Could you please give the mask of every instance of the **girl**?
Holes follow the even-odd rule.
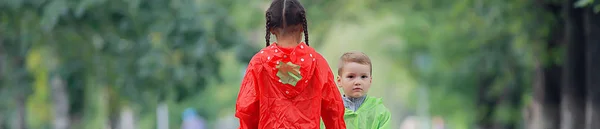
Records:
[[[343,119],[344,109],[343,102],[337,89],[335,84],[334,77],[328,64],[324,58],[312,48],[308,45],[308,37],[307,22],[304,7],[296,0],[274,0],[266,12],[266,47],[259,52],[251,59],[244,78],[242,82],[236,105],[236,112],[235,116],[240,119],[240,129],[272,129],[276,128],[297,129],[318,129],[321,116],[327,129],[345,129],[345,124]],[[277,42],[270,44],[269,40],[271,33],[275,35]],[[302,33],[304,33],[305,42],[302,42]]]

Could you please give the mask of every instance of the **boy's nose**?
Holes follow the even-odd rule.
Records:
[[[360,86],[362,83],[359,81],[354,81],[354,85],[356,86]]]

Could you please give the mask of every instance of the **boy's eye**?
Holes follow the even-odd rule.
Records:
[[[364,75],[366,76],[362,76],[362,78],[368,78],[368,76]]]
[[[347,78],[353,78],[355,76],[347,76]]]

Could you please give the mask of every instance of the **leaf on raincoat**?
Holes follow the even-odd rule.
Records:
[[[283,84],[289,84],[293,86],[295,86],[300,79],[301,81],[302,76],[300,74],[300,66],[292,63],[290,62],[284,63],[280,61],[277,67],[276,65],[277,70],[278,69],[277,77],[278,76]]]

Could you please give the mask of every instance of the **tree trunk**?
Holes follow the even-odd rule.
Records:
[[[586,77],[587,93],[586,116],[586,122],[585,129],[600,129],[600,65],[600,24],[600,14],[594,13],[592,9],[588,7],[585,11],[584,19],[585,33],[587,39],[586,44],[586,64],[587,62],[586,69],[587,70]]]
[[[5,125],[4,122],[5,124],[4,120],[4,117],[7,116],[3,113],[0,113],[0,128],[8,128],[3,126]]]
[[[26,98],[23,94],[19,94],[17,95],[16,96],[17,111],[16,118],[12,121],[14,121],[12,129],[27,129],[26,122],[26,107],[25,102]]]
[[[6,87],[3,81],[3,64],[6,62],[0,62],[0,85],[4,85],[2,86],[0,86],[0,94],[5,93],[2,91],[6,89],[3,88]],[[0,128],[8,128],[3,126],[5,126],[5,121],[4,117],[8,116],[4,110],[6,110],[5,108],[1,107],[0,108],[0,116]],[[1,34],[0,36],[0,61],[5,61],[3,47],[3,39]],[[0,104],[0,106],[3,106],[5,105]]]
[[[494,124],[493,119],[493,114],[496,109],[496,99],[489,96],[488,95],[488,91],[490,91],[490,88],[495,79],[495,77],[491,76],[485,76],[481,78],[478,86],[479,90],[477,96],[477,107],[479,107],[479,110],[477,114],[477,120],[478,118],[477,125],[477,129],[489,129],[493,128]]]
[[[578,0],[565,0],[564,2],[563,11],[565,23],[565,38],[566,52],[564,56],[563,80],[561,90],[562,91],[561,98],[561,129],[583,129],[585,124],[585,57],[585,37],[583,33],[583,10],[580,8],[576,8],[572,5]]]
[[[168,114],[168,105],[166,103],[162,102],[158,104],[157,111],[157,129],[169,129],[169,126],[168,121],[169,123]]]
[[[135,117],[132,109],[128,107],[124,107],[120,113],[119,129],[136,129],[135,122]]]
[[[538,69],[536,73],[536,82],[533,86],[533,101],[531,105],[531,122],[529,125],[530,129],[558,129],[560,120],[559,108],[560,100],[560,92],[559,90],[560,86],[561,68],[557,65],[553,63],[547,66],[542,68],[542,65],[540,61],[537,65]],[[548,52],[558,46],[556,40],[549,42],[548,48]]]
[[[519,111],[520,109],[524,107],[523,102],[523,97],[525,90],[523,87],[526,87],[523,82],[524,82],[524,78],[523,75],[525,75],[522,69],[524,69],[518,66],[515,66],[515,73],[519,73],[516,75],[515,84],[517,84],[510,87],[509,86],[508,92],[505,99],[509,101],[508,103],[509,103],[511,110],[515,111]],[[506,123],[506,128],[503,129],[516,129],[524,122],[522,121],[513,121],[509,123]],[[513,119],[519,119],[519,116],[512,116]],[[523,72],[523,73],[521,73],[519,72]]]
[[[540,109],[538,109],[539,105],[539,99],[534,98],[534,100],[530,103],[529,103],[521,110],[523,119],[523,125],[525,129],[538,129],[539,121],[541,117],[535,115],[537,115],[542,114]],[[542,66],[542,64],[538,58],[534,58],[534,77],[532,81],[532,87],[534,88],[533,91],[534,95],[541,94],[539,90],[540,90],[544,83],[544,74]]]
[[[68,94],[66,91],[66,86],[65,81],[59,76],[61,75],[54,75],[51,81],[52,98],[53,104],[54,115],[52,116],[54,117],[53,122],[53,128],[56,129],[68,129],[69,127],[69,101]]]
[[[553,62],[544,62],[536,61],[536,80],[533,86],[533,101],[530,106],[531,111],[530,114],[530,118],[529,129],[559,129],[560,115],[559,111],[560,99],[560,90],[561,67]],[[552,51],[559,47],[560,47],[560,41],[562,41],[562,31],[563,27],[555,26],[551,32],[553,32],[548,41],[547,48],[540,53],[546,55],[551,55]]]
[[[547,12],[553,15],[553,17],[558,23],[550,28],[551,33],[548,37],[546,44],[540,44],[540,46],[547,46],[535,53],[539,53],[538,60],[535,61],[535,78],[533,86],[533,101],[528,107],[528,112],[527,116],[529,119],[527,125],[529,129],[559,129],[560,125],[560,114],[559,109],[560,101],[561,67],[553,61],[555,57],[551,54],[558,48],[561,47],[561,44],[564,39],[563,34],[564,26],[560,26],[563,21],[560,15],[560,13],[564,5],[555,3],[548,1],[538,0],[539,5]],[[541,15],[537,18],[542,18],[546,16]],[[540,57],[548,57],[545,59]],[[542,61],[546,60],[546,62]]]
[[[119,129],[120,125],[119,126],[120,122],[120,113],[117,111],[112,111],[115,109],[109,109],[108,114],[109,114],[108,117],[108,126],[106,127],[110,127],[112,129]]]

